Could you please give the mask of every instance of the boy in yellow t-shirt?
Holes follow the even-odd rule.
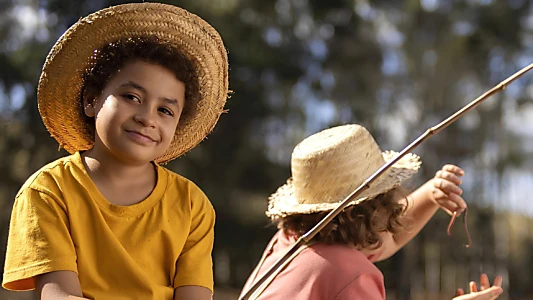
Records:
[[[195,184],[159,165],[177,157],[196,146],[214,127],[223,110],[228,91],[228,66],[226,50],[218,33],[202,19],[174,6],[152,3],[118,5],[102,10],[78,21],[55,44],[45,62],[38,89],[39,110],[44,123],[51,134],[71,155],[50,163],[30,177],[17,194],[11,220],[2,287],[12,290],[35,290],[41,299],[212,299],[213,286],[211,250],[213,246],[215,213],[208,199]]]

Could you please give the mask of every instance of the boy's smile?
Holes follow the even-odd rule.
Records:
[[[94,116],[96,128],[94,151],[100,154],[111,155],[123,161],[138,162],[149,162],[164,154],[173,139],[183,109],[185,98],[185,84],[181,81],[169,70],[161,66],[141,61],[129,62],[111,78],[98,98],[91,103],[91,98],[84,100],[85,113],[89,116]]]
[[[141,132],[133,130],[126,130],[127,133],[130,138],[136,142],[142,145],[149,145],[153,143],[154,143],[158,142],[148,134],[144,134]]]

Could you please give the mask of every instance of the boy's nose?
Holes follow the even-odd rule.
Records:
[[[140,110],[135,114],[133,118],[136,122],[141,124],[145,127],[155,127],[155,116],[151,109],[149,108],[145,108],[147,109]]]

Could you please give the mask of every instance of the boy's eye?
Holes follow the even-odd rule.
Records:
[[[163,107],[158,110],[162,112],[165,114],[170,115],[168,116],[173,116],[173,112],[170,110],[166,108]]]
[[[123,96],[129,100],[136,102],[139,102],[140,104],[140,99],[136,96],[132,94],[126,94]]]

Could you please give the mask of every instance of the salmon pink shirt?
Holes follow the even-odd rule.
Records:
[[[328,245],[321,243],[315,243],[303,251],[290,262],[285,269],[281,271],[260,296],[257,300],[382,300],[386,299],[385,292],[383,274],[364,254],[352,247],[341,245]],[[261,277],[290,247],[297,240],[293,237],[289,237],[280,230],[276,233],[264,254],[265,258],[264,263],[256,268],[259,268],[255,281]],[[248,280],[243,290],[246,290],[252,285],[253,274]]]

